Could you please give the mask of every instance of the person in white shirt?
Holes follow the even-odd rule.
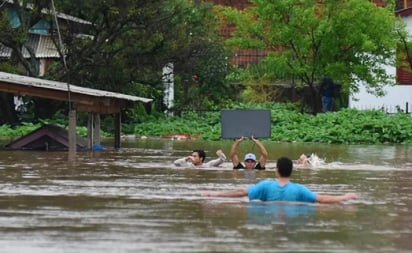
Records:
[[[206,157],[206,153],[204,150],[196,149],[197,150],[193,150],[192,154],[189,156],[185,156],[187,157],[180,158],[174,161],[174,165],[180,167],[204,168],[215,167],[217,167],[223,163],[226,159],[226,157],[222,150],[220,150],[220,149],[216,151],[217,158],[212,160],[208,162],[205,162]]]

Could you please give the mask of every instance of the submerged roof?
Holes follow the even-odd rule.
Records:
[[[69,149],[68,131],[60,126],[54,125],[45,125],[41,127],[22,137],[6,145],[6,148],[20,150],[33,150],[56,151],[64,151]],[[77,136],[76,147],[78,151],[85,150],[87,149],[87,142],[81,137]]]

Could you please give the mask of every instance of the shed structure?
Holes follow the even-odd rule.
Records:
[[[69,121],[69,142],[70,144],[69,151],[76,151],[76,112],[88,112],[88,148],[90,148],[95,144],[100,144],[100,114],[115,114],[115,119],[114,148],[120,148],[121,122],[121,112],[135,103],[140,102],[147,103],[152,101],[152,99],[112,92],[88,88],[78,86],[67,83],[13,74],[4,72],[0,72],[0,92],[4,92],[11,93],[17,96],[31,96],[68,102],[70,104]]]
[[[60,126],[54,125],[45,125],[41,127],[24,136],[21,137],[6,145],[6,148],[10,149],[27,150],[33,150],[56,151],[65,151],[69,149],[70,144],[69,144],[68,131]],[[76,142],[76,151],[88,150],[87,145],[87,141],[77,135]]]

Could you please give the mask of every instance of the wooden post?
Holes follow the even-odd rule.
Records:
[[[74,110],[70,110],[69,113],[69,137],[68,135],[69,141],[69,160],[73,160],[75,158],[76,154],[76,149],[77,145],[76,140],[76,111]]]
[[[115,114],[115,120],[114,125],[115,123],[114,129],[115,127],[114,140],[114,148],[118,149],[119,147],[120,149],[121,125],[121,114],[120,112]]]
[[[88,149],[93,150],[93,146],[96,144],[100,145],[101,141],[100,134],[101,121],[100,120],[100,113],[90,112],[88,114]]]
[[[91,150],[94,143],[94,129],[93,124],[94,126],[94,119],[93,114],[94,113],[90,112],[88,114],[88,133],[87,131],[88,139],[88,149]]]
[[[96,144],[100,145],[101,143],[101,138],[100,133],[101,127],[100,114],[98,113],[93,113],[93,129],[94,127],[93,134],[94,144]]]

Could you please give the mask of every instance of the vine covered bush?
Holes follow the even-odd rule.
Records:
[[[412,116],[405,113],[388,114],[378,110],[366,110],[344,109],[337,112],[320,113],[316,115],[300,113],[298,105],[290,104],[269,103],[251,104],[242,103],[226,109],[271,109],[271,136],[269,140],[283,142],[304,142],[350,144],[382,144],[387,143],[412,144],[412,133],[410,129],[412,125]],[[122,124],[123,134],[132,134],[137,136],[158,137],[169,136],[177,134],[182,134],[205,140],[217,141],[221,139],[221,132],[220,111],[212,111],[208,112],[185,112],[180,117],[163,115],[156,117],[146,117],[145,121],[137,123],[126,123]],[[43,124],[57,122],[62,126],[62,119],[57,120],[45,120],[37,124],[27,123],[14,127],[7,125],[0,125],[0,139],[13,139],[24,135],[34,130]],[[87,127],[78,126],[77,133],[81,136],[87,136]],[[108,137],[112,134],[103,129],[102,135]]]

